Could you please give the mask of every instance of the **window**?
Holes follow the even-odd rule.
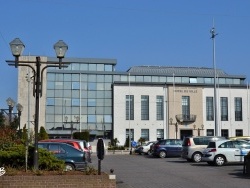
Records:
[[[72,98],[72,106],[80,106],[80,99],[76,99]]]
[[[134,140],[134,129],[130,129],[130,134],[131,140]],[[129,138],[129,129],[126,129],[126,139]]]
[[[185,120],[186,119],[190,119],[190,97],[188,96],[182,96],[182,114]]]
[[[165,139],[164,138],[164,129],[157,129],[157,140]]]
[[[55,102],[55,99],[53,98],[47,98],[47,106],[54,106]]]
[[[214,136],[214,129],[207,129],[207,136]]]
[[[88,99],[88,106],[96,106],[96,99]]]
[[[238,97],[236,97],[234,101],[235,101],[235,121],[242,121],[242,98]]]
[[[243,130],[241,129],[236,129],[235,132],[235,136],[243,136]]]
[[[134,95],[126,95],[126,120],[134,120]]]
[[[50,145],[49,146],[49,151],[55,154],[63,153],[67,153],[66,152],[60,145],[56,144],[52,144]]]
[[[189,78],[190,83],[197,83],[197,78]]]
[[[206,120],[209,121],[213,121],[214,120],[214,116],[213,103],[213,97],[206,97]]]
[[[80,88],[80,83],[78,82],[72,82],[72,89],[75,90],[79,90]]]
[[[157,96],[156,101],[156,110],[157,108],[156,115],[156,119],[159,120],[163,120],[164,118],[164,101],[163,96]]]
[[[220,98],[221,108],[221,121],[228,121],[228,98],[226,97],[222,97]]]
[[[141,129],[141,138],[144,138],[146,140],[144,141],[149,141],[149,129]]]
[[[141,120],[149,120],[149,96],[147,95],[142,95],[141,98]]]
[[[224,138],[228,138],[229,133],[228,135],[228,129],[222,129],[221,132],[221,136],[226,137]]]

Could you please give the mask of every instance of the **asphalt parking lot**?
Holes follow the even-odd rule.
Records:
[[[233,164],[220,167],[206,165],[208,164],[204,162],[198,163],[192,163],[180,158],[165,158],[163,159],[146,155],[136,155],[138,154],[128,155],[111,154],[105,155],[104,159],[101,163],[101,170],[110,174],[110,169],[114,169],[114,174],[116,175],[117,187],[118,188],[185,188],[193,187],[191,188],[224,188],[222,187],[232,188],[239,187],[244,188],[248,188],[250,184],[250,177],[243,174],[243,164]],[[92,156],[93,162],[92,164],[97,170],[98,166],[98,160],[95,153]]]

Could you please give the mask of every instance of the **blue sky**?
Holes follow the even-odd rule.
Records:
[[[53,45],[60,39],[64,40],[70,47],[65,57],[94,58],[113,58],[118,60],[116,70],[125,71],[132,66],[139,65],[177,66],[194,67],[213,67],[212,46],[210,30],[213,25],[213,18],[218,36],[216,36],[216,67],[224,70],[227,74],[243,75],[247,76],[247,82],[250,78],[250,0],[244,0],[171,0],[161,0],[155,1],[149,0],[54,0],[0,0],[0,76],[0,108],[7,108],[6,99],[10,97],[17,101],[17,70],[13,67],[8,66],[5,60],[14,60],[9,47],[9,42],[17,37],[21,39],[26,47],[23,55],[55,56]]]

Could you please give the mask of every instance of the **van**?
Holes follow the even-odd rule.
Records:
[[[207,146],[210,141],[214,141],[227,139],[225,137],[211,136],[196,136],[194,137],[185,137],[183,140],[182,146],[182,150],[181,157],[187,160],[188,161],[197,162],[197,163],[201,161],[202,157],[202,153],[203,151]]]

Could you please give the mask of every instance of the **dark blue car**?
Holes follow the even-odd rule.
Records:
[[[182,140],[178,139],[164,139],[159,141],[153,145],[152,150],[152,155],[157,156],[161,158],[169,157],[170,156],[174,157],[181,156],[182,148]]]
[[[65,161],[65,170],[69,171],[72,170],[82,170],[86,169],[87,164],[86,159],[85,152],[77,149],[65,143],[51,142],[39,142],[38,145],[39,148],[47,149],[49,151],[53,153],[57,158],[62,160]]]

